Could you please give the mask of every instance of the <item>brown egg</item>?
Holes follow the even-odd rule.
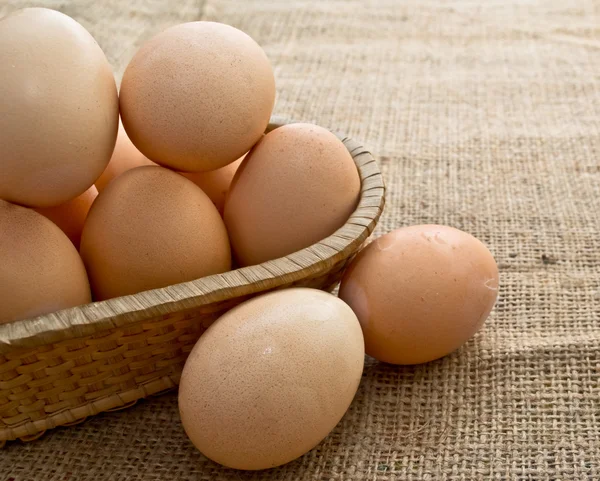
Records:
[[[194,445],[207,457],[223,465],[238,469],[255,470],[269,468],[289,462],[311,450],[329,434],[346,412],[358,388],[364,364],[364,345],[360,327],[355,315],[345,303],[330,294],[313,289],[295,288],[273,292],[252,299],[232,309],[216,321],[202,336],[193,349],[184,367],[179,388],[179,409],[184,428]]]
[[[144,166],[127,171],[116,179],[98,196],[89,213],[84,228],[81,241],[81,254],[87,268],[95,300],[103,300],[188,281],[229,270],[231,266],[230,248],[224,224],[218,212],[208,197],[195,184],[176,173],[157,166]]]
[[[113,74],[104,54],[92,36],[76,21],[57,11],[41,8],[27,8],[16,12],[0,20],[0,145],[0,198],[24,205],[39,207],[55,206],[74,198],[87,190],[100,175],[108,163],[115,144],[118,120],[118,96]]]
[[[457,349],[479,330],[491,311],[497,298],[499,277],[497,265],[491,253],[481,242],[469,234],[450,227],[437,225],[421,225],[398,229],[377,239],[360,252],[343,276],[339,296],[350,305],[358,317],[363,330],[367,354],[385,362],[396,364],[417,364],[437,359]]]
[[[308,124],[289,124],[276,129],[268,134],[249,152],[234,176],[225,204],[224,218],[229,232],[233,250],[240,265],[247,266],[284,256],[309,246],[332,234],[345,223],[356,207],[360,193],[360,178],[353,159],[343,144],[334,134],[319,126]]]
[[[268,58],[258,44],[247,35],[234,27],[218,23],[199,21],[174,26],[157,35],[145,43],[136,54],[125,71],[120,89],[120,104],[123,123],[132,142],[151,160],[179,171],[192,172],[218,169],[236,160],[250,149],[267,127],[274,104],[275,90],[274,76]]]
[[[96,187],[92,185],[88,190],[76,198],[54,207],[40,208],[34,209],[39,213],[45,216],[57,225],[69,238],[77,249],[79,249],[81,234],[85,220],[92,204],[98,194]]]
[[[119,122],[119,128],[115,148],[109,163],[104,171],[99,178],[95,182],[98,192],[102,192],[106,187],[108,183],[126,171],[144,165],[156,165],[142,154],[131,142],[121,122]]]
[[[60,229],[49,220],[32,210],[0,200],[0,324],[33,317],[91,302],[90,289],[84,265],[74,246]]]
[[[183,173],[180,174],[192,181],[206,193],[221,214],[223,213],[225,198],[234,175],[242,161],[244,157],[243,155],[240,159],[219,169],[205,172]]]

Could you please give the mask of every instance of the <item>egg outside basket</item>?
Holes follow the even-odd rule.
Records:
[[[248,298],[270,290],[298,286],[332,290],[341,277],[344,268],[374,229],[384,207],[385,189],[382,177],[374,157],[359,143],[342,135],[337,134],[353,157],[361,177],[361,196],[357,208],[342,228],[320,242],[286,257],[229,272],[159,289],[64,310],[36,318],[0,325],[0,447],[8,440],[20,439],[26,441],[37,439],[47,430],[58,426],[74,424],[100,412],[121,409],[134,404],[137,400],[174,388],[178,383],[186,357],[199,337],[219,315]],[[288,122],[274,117],[267,130],[272,130]]]

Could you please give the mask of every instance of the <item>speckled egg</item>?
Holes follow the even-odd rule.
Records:
[[[136,167],[147,165],[156,165],[142,154],[133,144],[128,137],[126,132],[120,121],[119,128],[115,148],[108,164],[106,168],[95,183],[98,192],[102,192],[111,181],[123,173]]]
[[[69,238],[78,250],[79,248],[82,230],[89,211],[98,193],[97,189],[93,184],[89,189],[79,196],[55,207],[37,208],[36,211],[49,219],[57,225]]]
[[[244,157],[243,155],[240,159],[219,169],[204,172],[184,173],[180,173],[193,182],[205,192],[217,208],[222,215],[223,212],[225,199],[234,175],[242,161]]]
[[[146,42],[135,55],[124,73],[120,93],[121,118],[129,136],[138,149],[154,162],[180,171],[191,172],[214,170],[233,162],[247,152],[263,133],[269,121],[275,98],[275,84],[273,72],[266,54],[252,38],[234,27],[214,22],[199,21],[182,24],[169,28]]]
[[[89,213],[83,230],[80,250],[88,272],[95,300],[102,300],[175,284],[226,271],[231,268],[231,254],[226,230],[220,215],[208,197],[193,183],[179,174],[157,166],[143,166],[128,171],[113,180],[103,192],[99,194]]]
[[[225,201],[224,217],[236,258],[242,266],[257,264],[293,253],[322,240],[343,226],[357,206],[360,194],[360,177],[352,157],[342,142],[331,132],[321,127],[310,124],[297,123],[282,126],[265,135],[247,155],[235,175]]]
[[[350,305],[358,317],[363,330],[367,354],[385,362],[396,364],[417,364],[437,359],[459,348],[480,329],[494,306],[498,294],[499,272],[493,256],[483,243],[471,235],[451,227],[436,225],[420,225],[398,229],[375,240],[359,253],[344,274],[341,284],[339,296]]]
[[[191,352],[183,370],[179,391],[179,408],[184,428],[194,445],[207,457],[228,467],[249,470],[270,468],[293,460],[315,447],[338,423],[348,408],[358,388],[364,364],[364,346],[360,326],[353,312],[344,302],[326,292],[304,288],[294,288],[274,292],[252,299],[232,309],[217,320],[202,336]]]
[[[76,249],[63,232],[52,222],[33,210],[0,200],[0,324],[33,317],[91,302],[90,288],[83,263]]]
[[[0,20],[0,198],[16,203],[36,207],[55,206],[72,199],[86,191],[100,175],[109,161],[115,144],[118,122],[118,99],[116,85],[111,68],[104,54],[92,36],[75,20],[57,11],[41,8],[27,8],[16,12]]]

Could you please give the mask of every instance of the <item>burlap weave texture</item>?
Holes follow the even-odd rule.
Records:
[[[171,24],[203,18],[233,24],[253,36],[265,49],[275,69],[278,96],[275,113],[337,129],[364,141],[379,159],[388,187],[388,203],[377,233],[408,224],[442,223],[471,232],[490,247],[501,269],[501,296],[483,331],[458,352],[439,361],[415,367],[391,367],[368,359],[360,391],[345,418],[321,445],[297,461],[269,472],[245,473],[222,469],[195,451],[180,427],[174,393],[140,403],[127,411],[100,415],[80,426],[58,429],[31,444],[13,443],[0,453],[0,480],[153,480],[176,479],[221,480],[476,480],[480,479],[565,480],[600,480],[600,3],[590,0],[512,0],[246,1],[224,0],[166,2],[160,0],[108,1],[42,0],[34,3],[11,0],[0,5],[0,16],[27,4],[50,6],[71,15],[89,29],[106,52],[119,79],[130,57],[144,40]]]

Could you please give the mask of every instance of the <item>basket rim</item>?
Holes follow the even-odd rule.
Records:
[[[366,240],[374,229],[383,210],[385,202],[385,185],[375,158],[361,143],[343,134],[332,131],[344,144],[355,162],[361,179],[360,199],[356,209],[343,226],[331,235],[317,243],[284,257],[263,263],[139,293],[69,308],[33,318],[0,324],[0,353],[10,352],[16,349],[37,347],[43,345],[96,334],[137,322],[239,297],[250,295],[301,280],[311,274],[325,272],[336,263],[348,256]],[[284,125],[298,122],[273,115],[266,130],[268,132]]]

